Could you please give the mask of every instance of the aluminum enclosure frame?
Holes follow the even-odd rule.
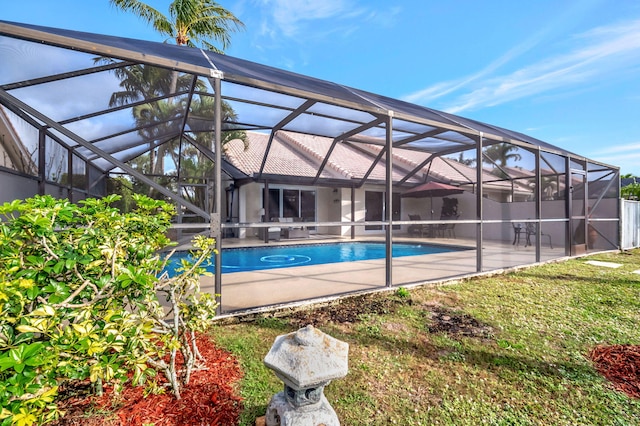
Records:
[[[110,59],[109,65],[92,64],[77,68],[56,64],[52,73],[40,72],[37,67],[25,71],[26,78],[5,79],[0,69],[0,105],[37,127],[50,138],[68,149],[70,166],[74,155],[105,175],[117,169],[128,173],[208,221],[211,236],[215,237],[217,246],[215,292],[221,294],[220,258],[222,230],[236,226],[222,223],[222,131],[269,131],[269,140],[259,172],[245,179],[266,183],[274,181],[265,168],[276,132],[281,130],[330,138],[333,142],[320,164],[315,177],[295,180],[313,185],[340,186],[353,190],[371,182],[370,174],[378,164],[384,164],[386,174],[384,179],[375,183],[385,186],[387,215],[381,223],[385,230],[386,252],[386,286],[392,286],[393,194],[426,178],[419,176],[421,170],[435,159],[459,152],[475,150],[476,159],[485,158],[484,149],[494,144],[507,143],[535,153],[536,187],[535,220],[542,224],[540,172],[542,152],[567,158],[567,175],[571,162],[597,165],[620,175],[616,167],[591,160],[521,133],[356,89],[200,49],[4,21],[0,21],[0,43],[32,43],[70,57],[91,55]],[[19,94],[55,83],[80,81],[83,77],[127,69],[133,66],[149,66],[184,74],[192,78],[192,86],[123,105],[103,107],[68,116],[53,117],[40,110],[39,100],[31,104]],[[190,141],[214,163],[214,200],[212,212],[206,211],[139,172],[128,164],[132,159],[175,138]],[[164,134],[151,144],[137,135],[147,130],[141,125],[122,129],[91,139],[74,131],[74,126],[150,103],[174,98],[185,99],[184,115],[176,117],[182,124],[177,132]],[[322,177],[334,148],[340,144],[379,146],[381,150],[363,177],[355,179]],[[191,111],[191,100],[196,94],[213,98],[215,110],[208,119],[213,123],[214,147],[198,147],[187,127],[195,120]],[[483,167],[476,167],[476,218],[469,222],[476,225],[476,272],[483,272],[483,202],[484,196]],[[398,149],[429,155],[400,178],[394,180],[394,154]],[[224,117],[220,107],[225,101],[243,110],[236,120]],[[536,261],[540,261],[540,227],[538,227]],[[199,78],[208,83],[210,93],[196,85]],[[0,50],[0,59],[11,61],[7,53]],[[115,142],[124,136],[132,138],[125,143]],[[153,126],[159,130],[164,123],[155,122]],[[568,175],[566,187],[572,186]],[[352,202],[352,224],[355,223]]]

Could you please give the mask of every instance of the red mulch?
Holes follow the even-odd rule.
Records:
[[[612,345],[610,346],[598,346],[592,349],[589,355],[590,359],[595,363],[596,370],[611,382],[616,389],[623,392],[633,398],[640,398],[640,345]]]
[[[230,353],[218,348],[205,336],[198,336],[197,341],[198,347],[205,360],[207,369],[193,372],[188,386],[184,386],[181,391],[181,400],[176,400],[168,387],[165,394],[143,396],[144,387],[126,387],[119,395],[115,395],[112,388],[106,388],[103,396],[74,396],[59,402],[59,408],[67,413],[55,424],[59,426],[139,426],[145,424],[153,424],[157,426],[202,425],[230,426],[237,425],[240,412],[242,408],[242,400],[236,393],[236,386],[242,374],[237,360]],[[164,379],[159,372],[158,377]]]

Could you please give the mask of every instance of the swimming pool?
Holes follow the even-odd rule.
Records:
[[[299,245],[223,249],[221,258],[222,266],[222,273],[245,272],[250,271],[332,263],[385,258],[385,244],[373,242],[341,242],[337,243],[309,244]],[[392,250],[393,257],[401,257],[458,251],[462,248],[423,244],[395,243]],[[167,270],[170,274],[178,263],[180,258],[189,255],[185,253],[175,253],[168,265]],[[214,272],[214,264],[207,266],[207,271]]]

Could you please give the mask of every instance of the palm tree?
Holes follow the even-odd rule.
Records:
[[[213,172],[213,161],[193,145],[182,140],[177,150],[170,148],[169,152],[181,175],[181,182],[188,184],[202,183],[202,177],[211,176]],[[213,97],[201,95],[194,99],[190,106],[190,111],[188,123],[191,135],[196,142],[212,151],[214,150],[214,123],[210,118],[213,114],[215,102]],[[213,208],[205,203],[205,193],[206,189],[200,186],[195,186],[190,193],[182,194],[192,203],[202,208]],[[248,142],[245,131],[223,129],[221,144],[223,146],[230,141],[238,139],[244,142],[246,148]],[[238,116],[228,103],[222,101],[222,122],[234,122]]]
[[[476,161],[476,159],[474,158],[464,158],[464,152],[460,152],[457,160],[458,162],[467,166],[472,166]]]
[[[230,42],[230,33],[244,27],[243,23],[234,15],[212,0],[175,0],[169,6],[169,18],[144,2],[136,0],[110,0],[111,4],[124,11],[133,13],[152,25],[159,33],[172,39],[178,45],[199,46],[220,53],[227,48]],[[208,40],[214,40],[221,44],[222,49],[219,49]]]
[[[173,71],[163,68],[155,67],[147,65],[138,64],[120,68],[113,69],[114,74],[120,81],[121,90],[112,94],[110,99],[109,106],[120,106],[140,100],[148,100],[157,97],[165,96],[178,90],[182,91],[190,88],[192,81],[192,76],[186,75],[182,75],[179,79],[174,81],[173,75]],[[112,58],[106,58],[102,57],[96,59],[96,63],[109,64],[118,62]],[[204,84],[199,84],[198,89],[204,88]]]
[[[491,164],[496,164],[500,167],[506,167],[509,160],[519,161],[522,159],[521,155],[516,152],[511,152],[520,149],[515,145],[504,143],[499,143],[489,146],[485,151],[484,155],[491,160]],[[488,162],[485,158],[485,162]]]
[[[223,50],[230,44],[230,32],[244,27],[243,23],[230,12],[222,7],[212,0],[174,0],[169,6],[169,18],[147,4],[137,0],[110,0],[110,3],[121,10],[134,13],[151,25],[161,34],[169,37],[178,45],[185,45],[193,47],[200,45],[206,49],[221,53],[223,52],[208,40],[213,40],[219,42]],[[155,162],[154,173],[161,175],[164,171],[164,158],[169,147],[165,144],[158,148],[158,157]],[[168,93],[174,93],[178,86],[178,72],[173,71]]]
[[[197,188],[186,195],[194,204],[204,208],[205,190],[198,184],[204,181],[203,177],[210,175],[213,168],[211,160],[194,146],[178,136],[184,114],[188,114],[187,128],[196,143],[213,151],[214,111],[214,98],[206,94],[206,85],[198,79],[192,99],[186,104],[186,98],[177,94],[188,92],[192,88],[193,76],[143,64],[114,69],[115,75],[119,78],[121,90],[113,94],[110,100],[110,106],[121,106],[146,99],[150,102],[133,107],[132,113],[141,136],[149,143],[150,151],[130,161],[135,167],[160,179],[163,186],[178,190],[182,184]],[[201,47],[221,53],[211,42],[218,42],[223,49],[228,46],[230,32],[243,27],[242,23],[232,14],[211,0],[175,0],[169,6],[169,18],[143,2],[135,0],[110,0],[111,4],[122,10],[134,13],[150,24],[160,33],[169,37],[168,42],[195,47]],[[233,139],[239,139],[247,143],[245,131],[222,131],[223,143]],[[235,121],[237,117],[230,105],[222,101],[223,122]],[[164,167],[165,159],[170,157],[176,168],[174,177],[168,177]],[[115,61],[109,58],[98,58],[96,62],[110,63]],[[151,188],[141,188],[147,192],[153,195]]]

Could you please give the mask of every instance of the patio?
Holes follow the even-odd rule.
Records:
[[[223,311],[232,316],[236,313],[246,313],[253,310],[271,309],[283,305],[293,306],[323,299],[329,299],[349,293],[380,291],[385,289],[385,259],[293,267],[248,272],[222,273],[222,291]],[[393,258],[393,277],[394,287],[410,287],[418,285],[430,285],[477,275],[475,241],[446,238],[416,238],[398,237],[397,242],[423,243],[466,248],[468,250]],[[487,271],[495,271],[530,264],[535,257],[535,246],[515,246],[502,242],[486,242],[483,247],[483,256]],[[382,238],[359,238],[354,240],[334,237],[316,236],[308,240],[299,241],[295,244],[312,244],[341,241],[370,241],[385,242]],[[224,248],[234,248],[264,246],[262,241],[249,241],[238,239],[224,239]],[[564,252],[557,249],[551,250],[547,248],[542,252],[542,262],[564,257]],[[202,277],[202,290],[214,293],[213,277]],[[268,246],[287,246],[288,242],[270,242]]]

